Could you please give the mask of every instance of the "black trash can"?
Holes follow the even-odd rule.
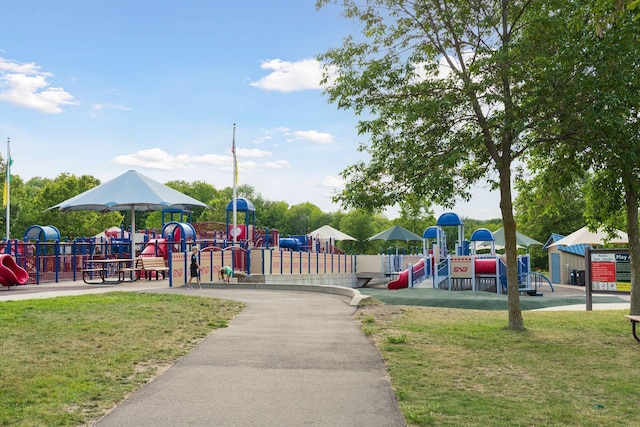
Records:
[[[585,270],[577,270],[577,285],[580,286],[585,286]]]
[[[577,271],[579,270],[573,269],[571,270],[570,271],[570,285],[577,285]]]

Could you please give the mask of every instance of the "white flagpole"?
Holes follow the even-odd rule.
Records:
[[[6,167],[5,192],[5,197],[3,201],[6,203],[5,210],[6,208],[6,239],[8,243],[10,239],[10,172],[11,165],[10,144],[10,140],[11,139],[7,138],[7,154]]]
[[[237,240],[237,177],[238,176],[237,163],[235,145],[235,133],[236,125],[234,122],[233,127],[233,139],[232,143],[233,165],[233,226],[232,230],[233,234],[233,246],[236,246]]]

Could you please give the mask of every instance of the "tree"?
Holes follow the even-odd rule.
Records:
[[[536,156],[547,164],[549,169],[563,170],[565,174],[569,172],[591,170],[593,175],[588,180],[585,217],[589,226],[595,228],[602,224],[611,229],[619,226],[623,215],[628,235],[631,264],[631,314],[640,314],[640,232],[638,226],[638,215],[640,191],[640,119],[638,106],[640,102],[640,33],[631,16],[624,15],[594,30],[591,25],[581,25],[591,9],[577,11],[568,3],[560,14],[564,19],[576,24],[567,26],[567,31],[560,33],[547,48],[550,53],[562,55],[570,60],[558,61],[553,69],[547,69],[535,77],[558,89],[538,96],[541,103],[548,103],[548,120],[545,126],[536,129],[537,135],[549,142],[536,149]],[[562,185],[566,175],[556,175],[556,185]],[[572,142],[557,144],[558,139]],[[557,20],[557,16],[549,15],[549,20]]]
[[[436,220],[432,209],[425,205],[423,200],[413,194],[409,194],[401,204],[400,202],[400,217],[396,224],[410,230],[415,230],[416,234],[421,235],[428,226],[435,224]]]
[[[114,225],[122,225],[123,215],[118,212],[103,213],[92,211],[74,211],[63,213],[57,210],[46,210],[54,205],[99,185],[100,181],[89,175],[76,176],[67,174],[61,174],[53,180],[46,181],[34,199],[32,209],[41,212],[38,216],[39,222],[31,225],[52,225],[59,229],[62,238],[91,237]]]
[[[182,181],[168,181],[165,185],[191,197],[208,205],[213,199],[217,192],[215,188],[212,185],[202,181],[196,181],[189,183]],[[203,207],[194,209],[192,216],[193,222],[197,222],[201,214],[208,209],[206,208]]]
[[[553,37],[553,33],[537,27],[535,17],[550,2],[463,0],[437,1],[370,0],[364,3],[348,0],[316,0],[317,8],[329,3],[342,3],[344,16],[361,21],[363,42],[352,36],[345,37],[342,47],[330,50],[318,57],[325,64],[328,99],[343,109],[352,109],[361,116],[357,131],[370,137],[370,144],[359,148],[370,155],[370,160],[350,166],[341,174],[348,184],[336,200],[347,206],[369,209],[401,203],[410,193],[446,207],[452,207],[456,198],[469,199],[469,186],[480,180],[487,180],[500,190],[500,205],[506,243],[509,319],[509,328],[516,330],[525,329],[519,302],[515,225],[511,185],[513,163],[527,151],[530,141],[524,138],[540,117],[535,104],[529,104],[524,80],[545,62],[533,46],[521,44],[522,33],[544,31],[541,37]]]
[[[285,216],[286,218],[286,222],[283,226],[283,230],[281,230],[281,234],[300,235],[304,235],[321,226],[329,222],[328,219],[318,206],[308,202],[297,204],[298,205],[291,206]]]
[[[567,174],[562,169],[535,169],[535,173],[529,180],[519,179],[515,183],[518,193],[515,206],[516,216],[521,232],[540,241],[545,241],[554,233],[566,235],[584,226],[585,222],[584,214],[586,207],[586,179],[581,173],[573,174]],[[561,179],[564,185],[557,185]],[[532,164],[530,170],[536,167]],[[563,175],[562,179],[558,175]]]
[[[272,229],[277,229],[282,235],[282,231],[286,229],[287,213],[289,209],[288,203],[281,201],[266,201],[264,204],[264,209],[259,217],[258,221],[260,222],[262,227],[266,227]]]
[[[351,242],[351,247],[356,253],[367,254],[374,254],[379,253],[379,246],[380,242],[369,242],[366,239],[391,226],[391,222],[386,218],[378,214],[373,215],[369,212],[355,209],[350,211],[343,215],[337,228],[358,240],[355,242]]]

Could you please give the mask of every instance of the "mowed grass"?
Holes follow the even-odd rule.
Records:
[[[75,426],[91,423],[141,385],[147,382],[193,348],[214,330],[225,326],[243,307],[241,303],[210,298],[175,295],[115,292],[107,294],[4,302],[0,303],[0,426]]]
[[[624,317],[625,311],[561,312],[523,312],[527,332],[516,332],[506,329],[508,312],[422,307],[374,305],[360,308],[357,316],[364,332],[374,340],[387,364],[400,406],[409,425],[462,426],[621,426],[640,425],[638,402],[640,378],[640,345],[631,337],[631,325]]]

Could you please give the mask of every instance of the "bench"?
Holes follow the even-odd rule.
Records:
[[[162,273],[163,279],[166,278],[166,275],[169,270],[169,268],[165,265],[165,261],[163,257],[141,257],[142,267],[145,273],[145,277],[148,279],[151,279],[151,273],[155,271],[157,280],[159,277],[160,273]]]
[[[636,315],[626,315],[625,317],[629,319],[632,324],[632,332],[633,336],[636,340],[636,341],[640,342],[640,337],[638,337],[636,330],[636,324],[640,322],[640,316]]]

